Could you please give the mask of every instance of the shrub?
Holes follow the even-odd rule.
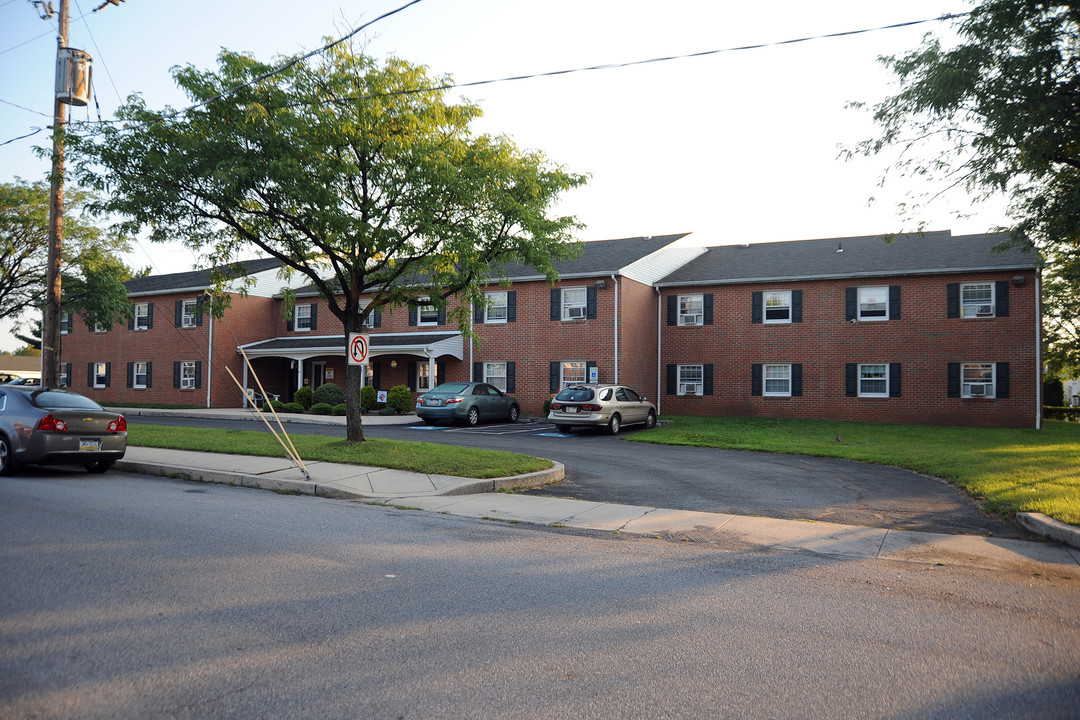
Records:
[[[332,406],[345,402],[345,395],[343,390],[337,385],[333,383],[327,383],[317,388],[312,395],[312,402],[318,404],[327,404]]]
[[[1043,405],[1049,407],[1062,407],[1066,406],[1063,384],[1060,379],[1053,378],[1051,379],[1044,379],[1043,384]]]
[[[283,405],[283,411],[289,413],[304,413],[305,409],[303,405],[297,402],[290,402]]]
[[[312,401],[312,391],[310,387],[304,386],[301,387],[295,392],[293,402],[301,405],[305,410],[311,407]]]
[[[265,412],[270,412],[272,407],[274,411],[279,413],[284,411],[285,403],[280,401],[275,400],[264,404],[262,410]]]
[[[332,415],[337,416],[345,416],[347,413],[347,405],[344,403],[343,403],[332,406]]]
[[[313,414],[322,415],[330,415],[334,406],[327,403],[316,403],[311,406],[310,410]]]
[[[401,414],[405,414],[410,412],[414,409],[415,403],[411,393],[406,385],[397,385],[390,389],[387,396],[387,407],[395,412]]]
[[[377,392],[374,386],[366,385],[361,390],[361,407],[362,411],[369,411],[375,409],[377,402]]]
[[[547,417],[550,412],[550,408],[553,398],[548,398],[544,403],[543,410],[543,414],[545,418]]]

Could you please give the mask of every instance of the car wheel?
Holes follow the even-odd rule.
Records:
[[[479,413],[477,407],[473,407],[469,409],[467,417],[467,424],[470,426],[474,426],[478,425],[479,421]]]
[[[511,405],[509,412],[508,418],[510,423],[516,423],[519,417],[519,409],[517,405]]]
[[[571,432],[573,426],[565,425],[561,425],[557,424],[556,429],[561,433],[566,434]]]
[[[6,437],[0,435],[0,476],[5,476],[10,475],[14,472],[15,461],[11,445]]]
[[[607,428],[610,435],[617,435],[621,429],[621,420],[620,415],[618,413],[611,415]]]
[[[653,429],[656,425],[657,419],[655,414],[653,411],[649,411],[645,423],[645,429]]]
[[[115,461],[99,461],[85,464],[85,467],[88,472],[98,474],[103,473],[110,469],[113,465]]]

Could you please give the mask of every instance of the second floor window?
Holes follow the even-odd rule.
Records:
[[[198,309],[198,301],[194,299],[182,300],[181,317],[181,327],[188,328],[195,327],[197,323]]]
[[[994,313],[994,283],[961,284],[961,295],[962,317],[992,317]]]
[[[298,305],[294,307],[295,317],[295,324],[294,326],[296,331],[309,331],[312,327],[312,305]]]
[[[508,299],[507,292],[503,291],[485,293],[485,298],[487,301],[487,305],[484,319],[486,323],[499,323],[507,321]]]
[[[679,313],[678,324],[682,326],[690,326],[703,324],[703,295],[699,294],[693,295],[680,295],[678,299]]]
[[[888,310],[889,290],[888,286],[875,286],[858,288],[858,319],[862,321],[887,320],[889,315]]]
[[[764,311],[764,323],[790,323],[792,319],[791,310],[791,291],[769,291],[763,293]]]
[[[134,306],[134,312],[133,329],[138,330],[146,330],[150,328],[150,307],[149,303],[139,303]]]
[[[587,292],[585,287],[580,288],[566,288],[562,290],[562,312],[561,316],[563,320],[579,319],[587,317]]]

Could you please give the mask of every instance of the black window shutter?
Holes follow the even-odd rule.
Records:
[[[446,325],[446,310],[445,306],[438,308],[437,319],[437,325]]]
[[[512,393],[516,392],[516,364],[513,360],[506,363],[506,393]]]
[[[996,365],[996,377],[995,398],[1010,398],[1010,368],[1008,362],[998,362]]]
[[[597,289],[595,285],[587,287],[587,319],[595,319],[597,316]]]
[[[858,365],[855,363],[847,363],[845,366],[845,394],[849,397],[856,397],[858,394]]]
[[[67,362],[64,366],[64,373],[66,377],[66,381],[65,386],[68,387],[72,386],[73,382],[72,373],[72,364]]]
[[[196,326],[201,326],[203,323],[203,315],[204,297],[200,295],[196,303],[196,311],[195,322]]]
[[[763,293],[759,291],[752,293],[752,324],[761,324],[763,321]]]
[[[105,365],[106,370],[105,371],[105,387],[111,387],[111,362],[106,362]]]
[[[154,305],[152,302],[148,304],[147,325],[147,329],[153,329]]]
[[[133,330],[134,328],[134,315],[128,318],[128,320],[127,325],[129,330]],[[134,308],[133,311],[134,313]]]
[[[127,383],[126,387],[131,388],[133,387],[134,371],[134,362],[127,362]]]
[[[960,363],[948,363],[947,397],[961,397],[961,392]]]
[[[995,315],[1003,317],[1009,315],[1009,281],[997,281],[995,284]]]
[[[473,366],[473,376],[472,380],[475,382],[480,382],[484,381],[483,368],[483,362],[479,361],[474,361]]]
[[[762,396],[762,374],[763,368],[762,364],[752,364],[751,393],[752,396]]]
[[[791,310],[792,314],[791,322],[802,322],[803,318],[803,290],[792,290],[792,306]]]
[[[507,291],[507,322],[516,322],[516,291]]]
[[[798,363],[791,365],[791,392],[793,396],[801,396],[803,392],[803,365]]]
[[[705,364],[703,367],[703,395],[713,395],[714,364],[712,364]]]
[[[286,321],[286,331],[294,331],[294,321],[293,317],[289,317]],[[295,307],[292,314],[295,315]]]
[[[550,297],[551,302],[550,313],[550,319],[557,322],[561,317],[561,291],[558,287],[551,290]]]
[[[408,321],[408,326],[417,326],[417,307],[410,306],[409,310]]]
[[[901,363],[889,363],[889,397],[901,397]]]
[[[146,362],[146,373],[145,388],[152,388],[152,362]]]
[[[550,392],[555,393],[559,391],[560,383],[560,362],[550,362],[549,371],[549,378],[550,382],[549,387]]]
[[[851,321],[857,319],[857,289],[853,287],[849,287],[845,289],[845,316],[846,320]]]
[[[95,370],[93,362],[87,364],[87,387],[89,388],[94,386],[95,374],[94,370]]]
[[[373,311],[374,316],[373,325],[376,329],[381,327],[381,310],[377,309]]]
[[[666,394],[671,395],[677,394],[677,365],[673,364],[666,364]]]
[[[713,325],[714,295],[710,293],[703,295],[703,316],[704,314],[703,324],[708,325]]]
[[[417,364],[414,360],[407,363],[407,375],[406,384],[412,391],[417,388],[413,385],[416,383],[417,373]]]
[[[900,319],[901,315],[901,286],[889,286],[889,298],[888,305],[889,319]]]
[[[949,283],[947,286],[947,317],[952,318],[960,318],[960,287],[959,283]]]
[[[200,360],[195,363],[195,388],[202,388],[202,366],[203,364]]]
[[[435,367],[436,374],[434,387],[437,387],[443,383],[445,378],[446,362],[436,362]]]
[[[672,326],[676,325],[678,320],[678,295],[669,295],[667,299],[667,325]]]
[[[179,388],[180,386],[181,363],[178,361],[174,362],[173,373],[174,388]]]
[[[484,317],[486,309],[486,303],[482,303],[475,304],[474,311],[474,323],[479,324],[484,324]]]
[[[314,303],[310,305],[310,330],[315,331],[317,328],[317,313],[318,305]]]
[[[182,301],[179,300],[175,302],[174,319],[174,323],[175,327],[180,327],[182,320]]]

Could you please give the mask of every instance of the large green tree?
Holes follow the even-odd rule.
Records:
[[[467,101],[446,102],[447,77],[432,77],[426,69],[394,58],[381,63],[340,43],[314,60],[267,65],[245,54],[222,51],[216,71],[174,68],[174,79],[195,105],[181,113],[152,111],[136,96],[118,112],[121,123],[71,147],[84,158],[82,177],[108,193],[105,209],[127,219],[129,229],[149,227],[153,241],[182,241],[219,268],[254,249],[282,261],[284,266],[317,288],[347,333],[362,332],[365,318],[377,309],[422,304],[442,305],[453,295],[465,302],[454,310],[459,327],[468,332],[468,304],[485,302],[478,282],[497,273],[501,261],[523,261],[554,280],[556,263],[576,250],[569,242],[577,219],[552,216],[551,210],[562,193],[585,180],[554,165],[541,153],[521,151],[506,137],[477,134],[470,128],[481,109]],[[364,440],[360,411],[361,367],[347,368],[347,437],[352,441]]]
[[[88,323],[110,325],[125,318],[131,309],[122,282],[133,275],[118,254],[129,249],[127,242],[102,230],[87,210],[96,198],[85,189],[70,187],[66,193],[66,215],[63,228],[64,232],[62,285],[64,310],[82,316]],[[24,321],[38,318],[45,301],[49,228],[49,185],[44,182],[29,183],[17,180],[0,184],[0,319]]]
[[[1080,3],[1024,0],[983,0],[969,13],[954,20],[957,39],[946,43],[932,36],[925,37],[920,47],[902,56],[881,59],[899,79],[899,92],[874,107],[874,117],[883,131],[880,137],[860,145],[870,155],[895,147],[903,151],[892,169],[915,180],[926,191],[923,200],[959,187],[978,200],[1004,196],[1009,201],[1009,242],[1039,254],[1046,270],[1045,303],[1046,356],[1053,372],[1080,373],[1080,316],[1075,300],[1080,290],[1080,64]]]

